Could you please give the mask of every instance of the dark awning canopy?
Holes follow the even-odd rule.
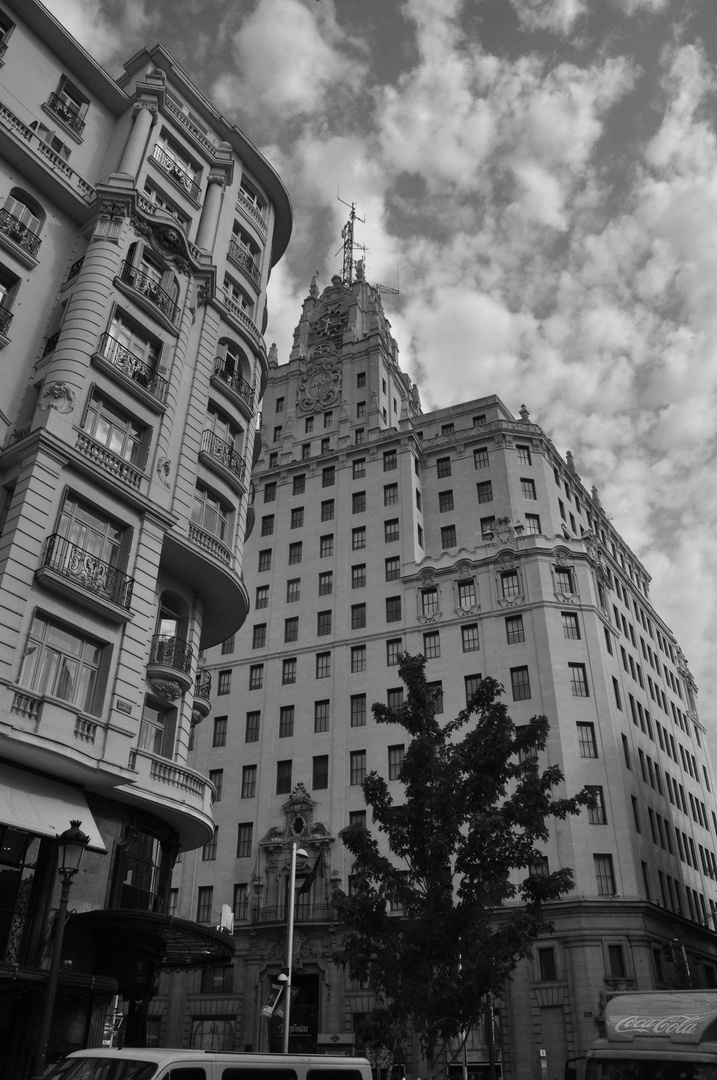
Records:
[[[104,944],[105,953],[110,940],[124,956],[134,949],[151,954],[156,968],[165,971],[178,971],[230,965],[236,949],[233,938],[225,932],[212,929],[190,921],[155,913],[120,909],[112,910],[104,909],[73,914],[68,921],[68,930],[71,926],[75,933],[88,931]]]

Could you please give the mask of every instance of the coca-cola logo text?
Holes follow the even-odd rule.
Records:
[[[644,1032],[656,1034],[671,1034],[675,1033],[688,1034],[695,1031],[702,1017],[698,1015],[676,1015],[660,1017],[634,1015],[622,1017],[614,1022],[614,1029],[617,1033],[627,1031]]]

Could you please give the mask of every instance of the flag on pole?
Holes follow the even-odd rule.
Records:
[[[319,873],[323,856],[323,851],[320,850],[311,871],[298,890],[297,895],[303,895],[309,892]]]

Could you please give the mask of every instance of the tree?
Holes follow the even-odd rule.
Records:
[[[355,859],[349,896],[339,891],[334,900],[346,932],[338,959],[355,979],[369,980],[386,1021],[405,1025],[410,1018],[432,1072],[451,1039],[464,1039],[479,1017],[486,998],[500,993],[520,959],[529,955],[534,938],[552,928],[541,907],[573,889],[573,874],[567,867],[547,873],[540,849],[548,839],[550,818],[564,819],[592,801],[586,789],[571,798],[556,798],[552,792],[565,780],[557,765],[540,771],[537,755],[546,745],[550,724],[545,716],[534,716],[527,725],[516,727],[500,699],[503,689],[493,678],[485,678],[456,720],[441,725],[425,675],[425,657],[402,654],[398,671],[406,686],[405,702],[396,710],[376,703],[372,712],[377,722],[401,726],[410,738],[400,770],[405,801],[395,805],[384,778],[374,771],[365,778],[362,789],[377,829],[387,840],[390,857],[382,854],[378,838],[366,826],[354,824],[341,831],[341,839]]]

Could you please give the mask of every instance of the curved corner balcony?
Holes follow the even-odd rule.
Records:
[[[257,289],[260,289],[261,276],[259,267],[251,252],[232,239],[229,243],[228,258],[248,276]]]
[[[112,369],[131,381],[135,385],[150,395],[159,404],[163,405],[166,401],[168,386],[167,380],[155,372],[153,368],[132,352],[116,338],[105,331],[101,336],[96,356],[110,365]]]
[[[122,793],[123,801],[130,801],[146,809],[150,809],[178,831],[183,849],[187,850],[203,845],[212,839],[214,831],[211,809],[215,788],[208,779],[200,773],[183,765],[141,749],[135,749],[130,756],[130,767],[138,774],[131,784],[117,786],[115,790]]]
[[[178,637],[165,635],[155,635],[152,639],[151,651],[146,674],[151,681],[177,684],[180,693],[186,693],[193,685],[192,669],[193,659],[193,650],[187,641]]]
[[[171,297],[159,284],[156,279],[135,267],[128,261],[123,261],[120,271],[119,280],[130,287],[133,293],[148,301],[175,327],[179,324],[180,311],[178,306]]]
[[[219,356],[215,358],[212,379],[213,383],[224,391],[235,403],[239,405],[242,411],[249,419],[253,416],[255,399],[255,392],[249,383],[239,375],[234,366],[228,363],[225,357]]]
[[[37,255],[42,239],[18,218],[4,209],[0,209],[0,232],[34,259]]]
[[[195,681],[193,693],[192,716],[192,724],[195,725],[203,720],[208,715],[211,710],[211,705],[210,701],[212,682],[211,674],[208,670],[204,669],[197,673]]]
[[[94,608],[118,621],[129,619],[134,580],[122,571],[56,533],[48,537],[41,568],[37,572],[37,579],[78,601]],[[121,610],[112,613],[109,604]]]
[[[220,474],[243,493],[245,489],[246,464],[243,458],[234,448],[231,444],[222,439],[210,430],[204,430],[200,450],[200,459]]]
[[[193,174],[158,144],[153,148],[152,159],[169,178],[177,186],[195,203],[199,204],[200,196],[200,187],[195,183]]]
[[[85,121],[80,117],[79,113],[55,93],[51,93],[47,102],[47,106],[76,136],[81,137],[85,127]]]

